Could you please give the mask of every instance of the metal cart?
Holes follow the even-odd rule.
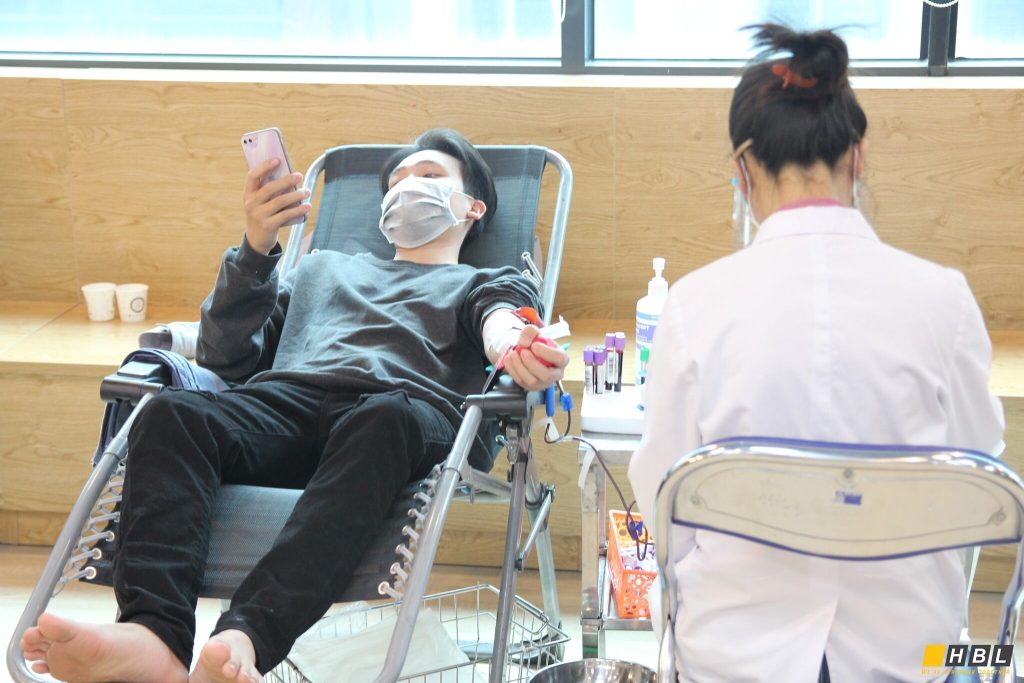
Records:
[[[419,683],[456,683],[488,680],[495,664],[503,669],[501,680],[507,683],[526,682],[537,670],[561,661],[568,635],[552,623],[543,611],[518,596],[514,596],[503,663],[494,662],[494,637],[500,593],[498,589],[489,585],[479,585],[427,596],[422,600],[421,609],[432,609],[449,635],[470,660],[465,663],[407,675],[397,680]],[[307,678],[292,659],[286,658],[280,665],[266,675],[268,683],[331,683]],[[351,622],[339,622],[324,618],[320,632],[314,627],[312,634],[317,640],[343,637],[353,632]],[[371,626],[392,615],[397,615],[401,603],[394,602],[366,609],[363,627]]]

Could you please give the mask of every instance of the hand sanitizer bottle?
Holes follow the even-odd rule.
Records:
[[[635,385],[641,385],[646,379],[646,364],[641,362],[640,356],[642,349],[651,347],[658,321],[668,293],[668,283],[662,275],[665,265],[665,258],[657,257],[652,260],[655,277],[650,280],[648,286],[648,295],[637,301],[636,312],[636,370]]]

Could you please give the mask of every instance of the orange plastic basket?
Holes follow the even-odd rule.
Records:
[[[625,568],[625,563],[636,558],[636,542],[630,537],[627,526],[626,513],[622,511],[610,510],[609,515],[609,529],[608,566],[611,572],[612,592],[619,618],[650,618],[650,612],[647,597],[648,589],[657,576],[656,572]],[[648,553],[654,553],[654,541],[648,535]],[[634,513],[632,516],[635,521],[642,521],[641,515]],[[645,525],[644,530],[645,537],[648,532]]]

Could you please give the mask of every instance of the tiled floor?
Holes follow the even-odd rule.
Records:
[[[0,545],[0,643],[5,649],[45,561],[48,550],[41,548]],[[68,588],[51,603],[51,610],[76,620],[100,622],[113,620],[115,605],[111,591],[106,588],[77,584]],[[573,572],[560,572],[558,579],[563,626],[571,638],[566,648],[566,661],[581,658],[579,614],[580,600],[580,574]],[[612,632],[608,634],[606,656],[640,663],[653,668],[656,664],[657,647],[652,634],[645,632]],[[430,591],[437,592],[482,583],[498,584],[498,570],[461,567],[437,567],[432,575]],[[989,593],[977,593],[972,596],[971,613],[972,634],[981,642],[998,629],[1000,595]],[[203,599],[197,611],[198,632],[201,637],[210,631],[220,611],[220,601]],[[525,572],[520,579],[517,593],[535,604],[541,604],[539,585],[535,572]],[[11,681],[5,665],[0,672],[0,681]]]

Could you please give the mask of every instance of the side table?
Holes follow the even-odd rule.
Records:
[[[581,608],[583,657],[603,657],[605,652],[605,631],[610,630],[651,630],[651,620],[618,618],[611,595],[610,574],[607,570],[607,527],[608,511],[606,491],[607,475],[595,456],[588,467],[581,496],[581,581],[582,585]],[[581,437],[597,448],[608,465],[627,465],[640,440],[640,434],[614,434],[581,429]],[[578,452],[578,463],[583,465],[590,449],[581,443]],[[581,415],[587,415],[588,395],[582,402]]]

